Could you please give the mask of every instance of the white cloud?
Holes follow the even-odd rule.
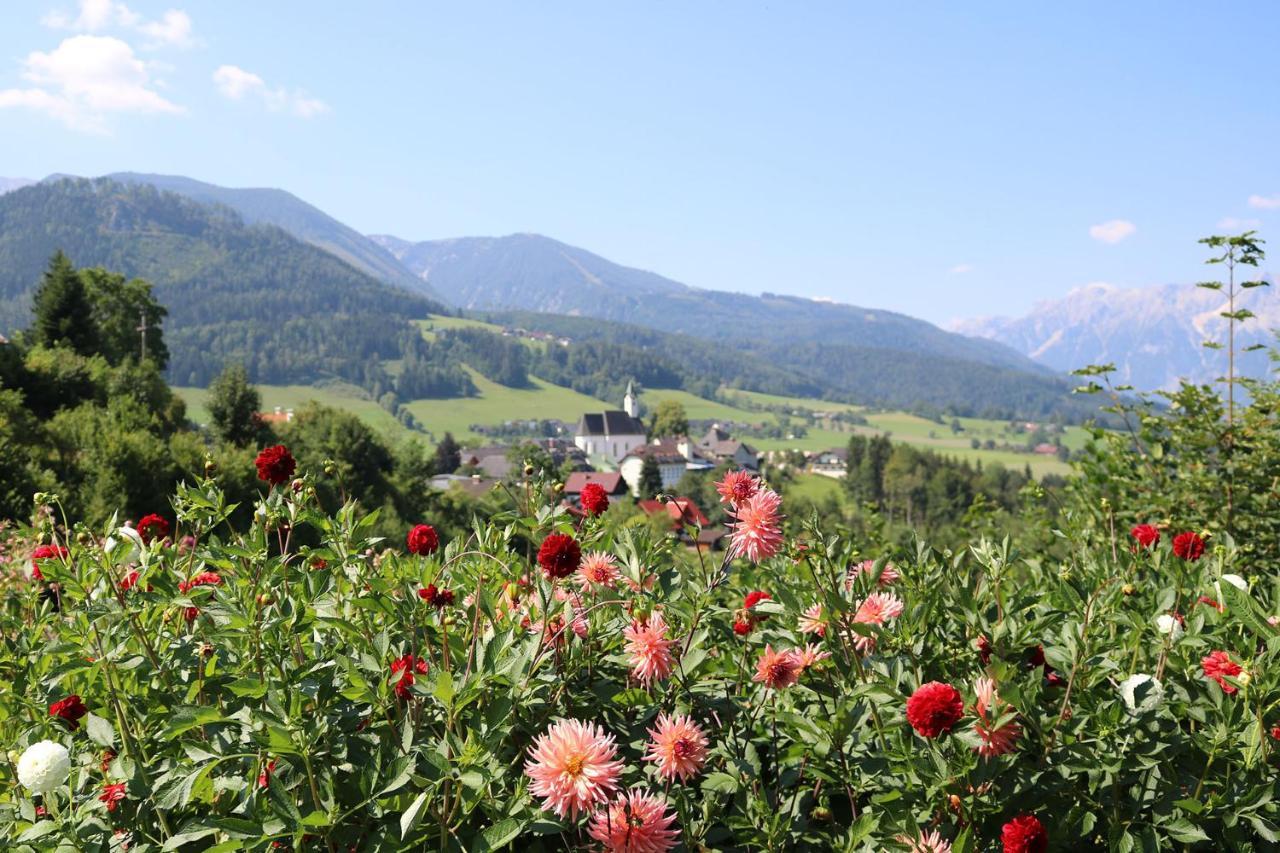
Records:
[[[310,118],[328,111],[329,107],[324,101],[311,97],[301,90],[290,91],[284,87],[272,88],[258,75],[234,65],[224,65],[215,70],[212,79],[220,94],[229,99],[237,101],[252,98],[260,100],[270,111],[287,112],[302,118]]]
[[[956,275],[966,274],[973,271],[974,267],[970,264],[966,263],[961,263],[952,267],[948,270],[949,274]]]
[[[1137,228],[1131,221],[1116,219],[1089,227],[1089,234],[1093,239],[1110,244],[1116,244],[1135,233]]]
[[[150,21],[131,10],[123,3],[112,0],[80,0],[78,13],[74,18],[62,11],[55,11],[45,16],[42,21],[46,26],[57,29],[68,29],[79,32],[93,33],[112,28],[135,31],[147,37],[146,47],[170,46],[175,47],[188,47],[194,44],[192,21],[186,12],[175,9],[166,10],[158,20]]]
[[[1255,230],[1260,228],[1262,224],[1260,220],[1252,218],[1240,218],[1227,216],[1220,220],[1216,226],[1219,229],[1240,231],[1245,230]]]
[[[51,52],[32,52],[23,62],[23,78],[33,85],[29,88],[0,90],[0,108],[13,107],[27,108],[46,114],[77,130],[102,133],[107,131],[106,118],[112,113],[171,114],[182,113],[183,109],[153,91],[147,64],[137,58],[128,44],[114,37],[78,35],[66,39]]]
[[[1280,195],[1264,196],[1255,194],[1249,196],[1248,204],[1251,208],[1271,210],[1280,208]]]

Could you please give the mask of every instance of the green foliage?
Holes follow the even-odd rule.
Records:
[[[643,460],[637,490],[639,499],[654,499],[663,491],[661,473],[657,461],[653,455],[646,455]]]
[[[48,347],[66,346],[81,355],[90,355],[99,351],[99,338],[93,310],[84,283],[65,254],[60,250],[53,255],[32,298],[34,319],[31,332],[34,343]]]
[[[97,349],[111,364],[118,364],[130,358],[141,360],[143,340],[142,326],[146,327],[145,338],[146,357],[162,371],[168,364],[169,354],[160,324],[169,312],[154,299],[151,284],[141,279],[126,280],[124,276],[98,268],[79,270],[92,310],[91,317],[99,337]]]
[[[651,418],[648,431],[650,439],[657,438],[683,436],[689,434],[689,423],[684,407],[680,402],[673,400],[664,400],[657,405]]]
[[[223,441],[242,447],[258,440],[263,429],[258,416],[261,409],[261,397],[257,389],[250,385],[243,365],[233,365],[227,366],[209,387],[209,396],[206,405],[214,433]]]
[[[434,450],[434,468],[436,472],[443,474],[450,474],[456,471],[461,464],[461,448],[454,438],[451,432],[446,432]]]

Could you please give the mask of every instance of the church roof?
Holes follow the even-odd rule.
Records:
[[[645,429],[642,423],[637,419],[620,410],[612,410],[601,413],[583,413],[577,429],[577,434],[585,436],[644,435]]]

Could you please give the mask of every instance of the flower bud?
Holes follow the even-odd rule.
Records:
[[[1127,583],[1123,586],[1122,591],[1125,596],[1132,596],[1136,592],[1136,588],[1132,583]]]
[[[534,472],[534,466],[530,464],[526,464],[523,470],[525,476],[531,476]]]
[[[210,458],[206,458],[204,461],[204,471],[206,476],[211,476],[215,472],[217,467],[215,462]]]

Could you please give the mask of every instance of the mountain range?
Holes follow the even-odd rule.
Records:
[[[1182,378],[1199,383],[1211,382],[1226,373],[1226,351],[1203,347],[1205,341],[1227,342],[1227,321],[1219,315],[1228,309],[1227,293],[1184,284],[1170,284],[1139,288],[1124,288],[1097,282],[1073,290],[1061,299],[1042,301],[1023,317],[983,317],[951,322],[950,330],[1003,343],[1056,370],[1067,371],[1093,364],[1113,362],[1117,368],[1115,380],[1143,390],[1174,389]],[[1237,290],[1235,309],[1249,309],[1257,316],[1241,322],[1236,331],[1237,350],[1256,344],[1276,346],[1275,330],[1280,329],[1280,294],[1274,286]],[[1250,352],[1236,359],[1239,374],[1261,377],[1271,369],[1266,352]]]
[[[49,254],[62,247],[78,266],[100,265],[151,280],[170,311],[172,376],[182,384],[202,384],[228,360],[244,360],[259,382],[312,382],[330,375],[354,379],[375,390],[393,386],[384,366],[402,358],[408,319],[450,310],[521,311],[525,327],[547,329],[573,323],[578,339],[638,346],[679,360],[681,352],[709,366],[695,339],[714,343],[746,364],[760,364],[773,393],[811,393],[815,387],[834,399],[969,414],[1045,416],[1054,413],[1081,416],[1088,404],[1069,398],[1070,381],[1005,345],[953,333],[902,314],[776,294],[749,295],[697,289],[650,272],[624,267],[585,250],[534,234],[412,242],[385,235],[367,237],[287,192],[273,189],[230,189],[178,176],[121,173],[91,180],[58,175],[0,196],[0,332],[24,326],[31,291]],[[753,371],[737,370],[733,382],[749,389]],[[419,365],[436,357],[413,351]],[[451,380],[430,387],[457,387]]]

